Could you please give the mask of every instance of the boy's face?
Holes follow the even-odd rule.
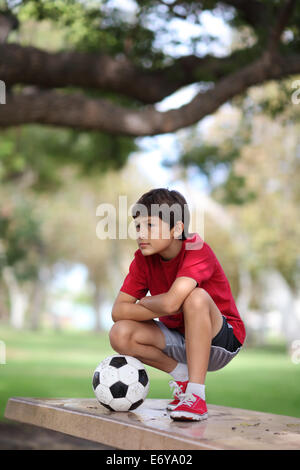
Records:
[[[169,224],[160,219],[160,217],[156,216],[140,217],[135,218],[135,223],[137,234],[137,241],[140,249],[145,256],[154,254],[162,251],[168,248],[174,239],[175,226],[170,230]]]

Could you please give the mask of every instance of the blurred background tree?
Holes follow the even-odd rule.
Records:
[[[0,109],[0,128],[30,123],[38,123],[84,130],[96,130],[114,135],[140,136],[167,133],[192,125],[218,109],[221,105],[246,92],[252,86],[271,80],[281,80],[300,73],[299,29],[300,5],[296,0],[246,0],[178,0],[174,1],[146,0],[134,2],[134,8],[126,12],[113,0],[96,0],[81,2],[77,0],[0,0],[0,10],[3,33],[0,48],[0,77],[8,86],[7,105]],[[221,18],[236,34],[235,39],[222,55],[210,52],[220,41],[217,34],[213,35],[197,32],[185,40],[185,54],[179,54],[181,44],[169,25],[175,21],[189,24],[191,28],[202,25],[203,17],[209,13]],[[154,105],[181,88],[196,83],[199,91],[189,102],[179,108],[162,112]],[[116,151],[111,159],[120,158]]]
[[[10,308],[10,321],[13,327],[20,328],[23,326],[23,316],[28,304],[28,291],[20,289],[20,283],[27,287],[29,283],[37,278],[40,267],[40,262],[43,255],[44,245],[42,237],[40,233],[40,223],[33,213],[33,206],[28,199],[24,201],[19,197],[9,197],[9,203],[1,204],[0,211],[0,270],[7,288],[7,292],[9,296]],[[5,191],[1,189],[1,197]]]

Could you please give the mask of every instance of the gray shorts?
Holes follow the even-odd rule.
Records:
[[[215,371],[220,369],[227,365],[238,353],[242,347],[241,343],[234,337],[232,326],[227,321],[225,316],[223,314],[223,324],[221,330],[212,340],[208,367],[208,371]],[[183,363],[187,363],[185,341],[185,337],[177,329],[169,329],[165,324],[158,320],[154,320],[164,334],[166,345],[163,351],[165,354],[179,362]]]

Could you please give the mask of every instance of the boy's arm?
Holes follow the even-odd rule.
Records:
[[[152,319],[157,317],[162,316],[159,312],[155,312],[143,306],[139,303],[135,303],[138,299],[126,293],[120,291],[114,303],[112,310],[112,319],[114,322],[125,319],[128,320],[144,321]]]
[[[126,293],[120,291],[114,303],[112,310],[112,318],[114,322],[124,319],[129,319],[139,321],[144,321],[163,316],[172,315],[179,313],[184,300],[197,285],[197,281],[188,277],[178,277],[173,283],[168,292],[152,296],[144,296],[137,304],[136,302],[138,299]]]
[[[193,278],[187,277],[182,276],[175,279],[173,283],[168,292],[162,294],[151,296],[145,296],[140,300],[139,304],[151,310],[151,311],[159,313],[159,316],[169,315],[173,315],[181,311],[181,307],[183,303],[186,298],[192,291],[197,285],[197,281]]]

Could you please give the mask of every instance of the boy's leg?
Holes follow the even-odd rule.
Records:
[[[178,363],[176,360],[168,356],[162,352],[166,345],[164,335],[159,327],[158,327],[153,320],[145,321],[141,322],[133,320],[119,320],[112,327],[109,334],[111,346],[117,353],[133,356],[140,360],[144,363],[148,365],[169,373],[174,370]]]
[[[185,338],[186,356],[188,365],[189,381],[187,385],[185,393],[178,405],[172,412],[170,417],[175,420],[180,420],[199,421],[207,418],[208,414],[205,399],[205,379],[208,368],[210,356],[212,339],[222,330],[223,318],[221,313],[208,293],[203,288],[195,288],[187,297],[182,305],[185,325]]]
[[[183,308],[185,327],[185,332],[186,352],[189,374],[189,381],[193,383],[204,384],[208,367],[212,339],[217,335],[221,328],[223,323],[223,318],[220,311],[208,293],[204,289],[196,287],[185,300],[183,304]]]

